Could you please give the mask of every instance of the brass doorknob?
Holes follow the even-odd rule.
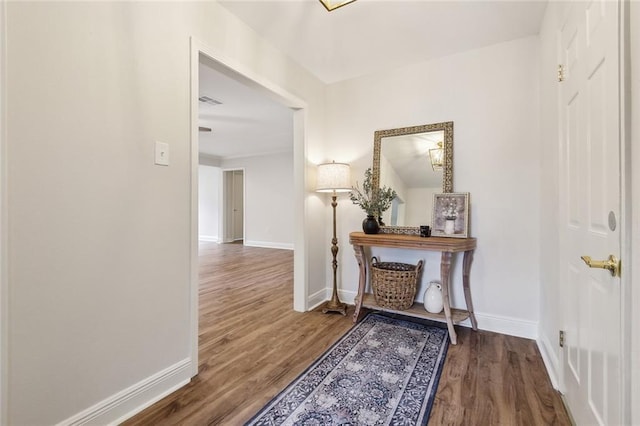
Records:
[[[606,269],[610,271],[611,275],[615,277],[620,276],[621,268],[621,264],[620,260],[613,255],[609,255],[609,259],[602,261],[597,261],[593,260],[588,256],[581,256],[581,259],[591,268],[597,268]]]

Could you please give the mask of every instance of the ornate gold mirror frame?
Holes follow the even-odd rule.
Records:
[[[443,131],[444,135],[443,140],[444,157],[442,175],[442,193],[453,192],[453,121],[445,122],[400,128],[374,131],[374,141],[372,177],[372,183],[374,188],[380,187],[380,165],[382,145],[384,138]],[[418,234],[420,229],[416,226],[382,226],[380,233]],[[425,167],[431,167],[427,154],[424,160]],[[392,139],[386,143],[393,143]]]

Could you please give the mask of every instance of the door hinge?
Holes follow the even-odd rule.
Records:
[[[562,64],[559,64],[558,67],[557,72],[557,76],[558,82],[563,82],[564,80],[564,68]]]
[[[562,330],[560,330],[559,333],[559,345],[562,349],[564,347],[565,339],[565,332]]]

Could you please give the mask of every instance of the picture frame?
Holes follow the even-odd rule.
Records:
[[[462,193],[437,193],[433,195],[432,234],[431,236],[457,238],[467,238],[469,226],[469,192]]]

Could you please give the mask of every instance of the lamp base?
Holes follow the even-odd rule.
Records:
[[[325,314],[328,312],[338,312],[345,316],[346,316],[347,304],[343,303],[338,300],[333,300],[333,299],[326,302],[322,310],[322,313]]]

